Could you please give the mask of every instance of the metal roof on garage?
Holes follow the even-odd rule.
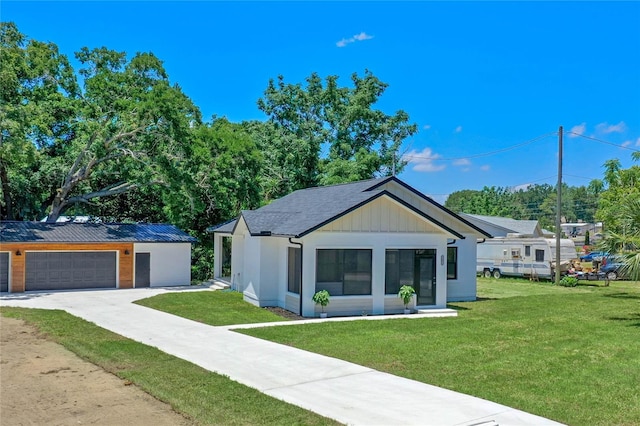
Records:
[[[140,223],[132,224],[110,223],[76,223],[64,222],[58,223],[3,221],[0,225],[0,242],[6,243],[13,242],[65,243],[136,242],[187,242],[191,243],[197,240],[173,225],[167,224],[156,224]]]

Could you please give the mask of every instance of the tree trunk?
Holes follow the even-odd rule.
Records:
[[[63,190],[58,189],[56,194],[51,205],[51,213],[47,217],[46,223],[55,223],[59,217],[63,212],[66,208],[67,204],[63,199],[61,194]]]

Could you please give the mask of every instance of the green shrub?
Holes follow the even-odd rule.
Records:
[[[578,279],[574,277],[569,276],[565,276],[560,280],[559,284],[560,286],[569,287],[573,287],[577,286],[578,282]]]

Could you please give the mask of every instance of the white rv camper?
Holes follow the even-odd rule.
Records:
[[[535,237],[509,233],[506,237],[498,237],[487,240],[477,245],[477,273],[487,277],[499,278],[505,276],[552,278],[552,262],[555,262],[555,254],[556,240],[552,238]],[[575,258],[576,254],[574,242],[569,239],[561,239],[561,245],[560,262],[567,262]]]

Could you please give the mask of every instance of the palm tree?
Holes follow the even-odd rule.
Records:
[[[617,232],[611,231],[607,232],[605,237],[599,245],[602,250],[614,254],[618,254],[622,259],[624,265],[621,272],[632,280],[636,281],[640,281],[640,198],[628,197],[620,200],[620,204],[616,215],[619,219]]]

